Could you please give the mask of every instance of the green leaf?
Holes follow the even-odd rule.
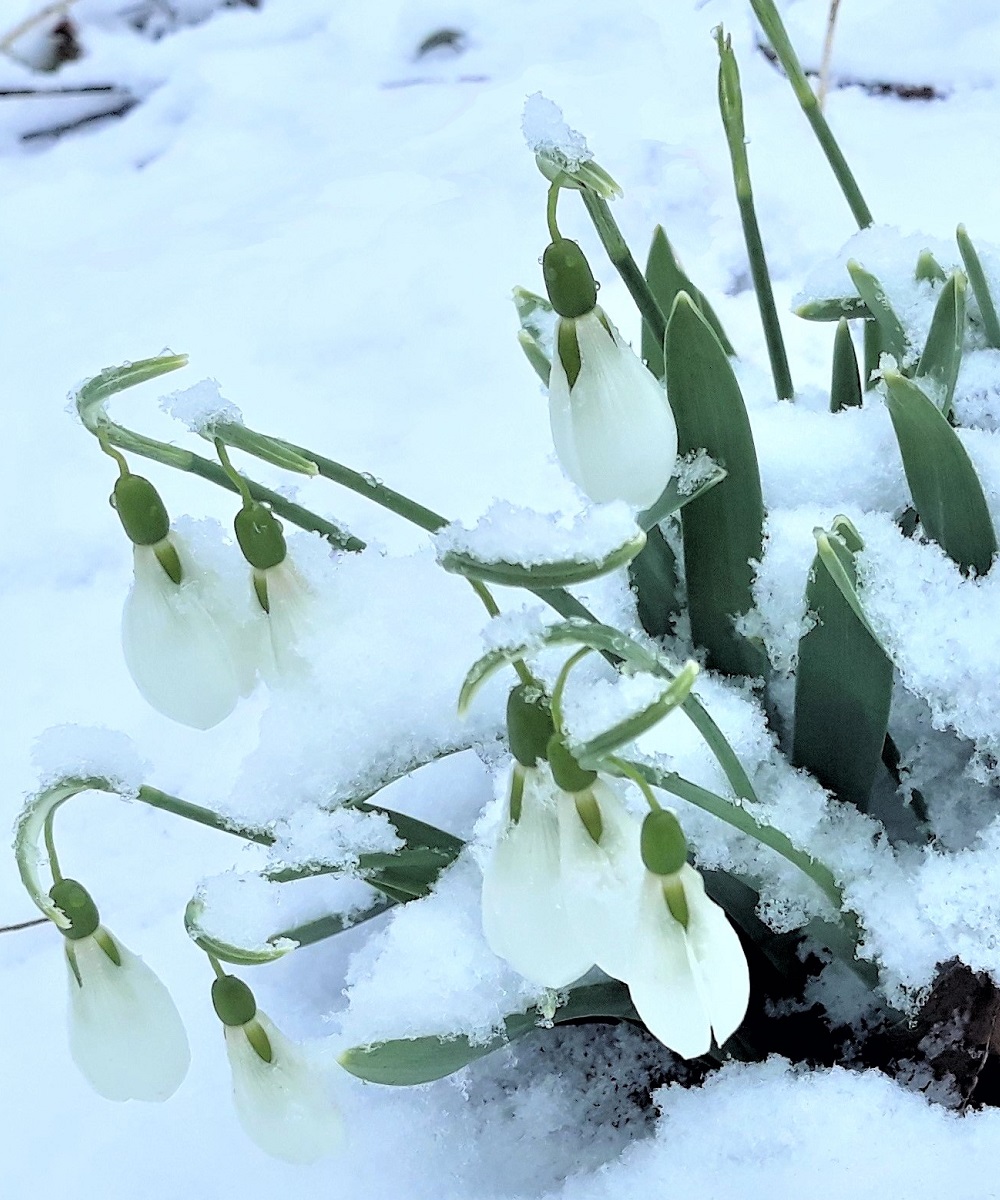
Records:
[[[557,560],[528,564],[483,560],[468,551],[448,550],[438,560],[446,571],[472,579],[505,586],[535,589],[559,588],[592,580],[628,564],[640,552],[646,541],[646,534],[637,528],[635,535],[598,560]]]
[[[688,601],[693,641],[708,651],[708,666],[730,674],[763,675],[767,662],[759,650],[734,630],[734,618],[748,612],[753,606],[751,561],[759,561],[762,553],[763,505],[757,460],[747,411],[730,362],[711,328],[686,292],[678,294],[668,321],[665,344],[667,394],[678,426],[679,452],[683,455],[702,448],[727,470],[727,478],[695,502],[685,506],[681,516]]]
[[[76,396],[76,406],[84,426],[93,433],[97,432],[105,419],[103,410],[106,403],[113,395],[144,382],[187,365],[187,355],[164,355],[104,369],[99,375],[88,380],[79,390]]]
[[[549,301],[543,297],[520,287],[515,287],[513,293],[514,302],[521,328],[518,334],[518,340],[529,362],[544,385],[548,385],[555,328],[557,316]]]
[[[939,407],[946,418],[951,410],[955,387],[962,359],[965,325],[967,279],[963,273],[955,270],[942,289],[936,305],[925,346],[915,373],[917,378],[927,377],[940,391]]]
[[[959,224],[956,236],[960,252],[969,282],[979,308],[987,344],[992,348],[1000,348],[1000,320],[977,252],[964,226]]]
[[[528,1013],[512,1014],[505,1019],[503,1032],[483,1043],[474,1043],[464,1034],[451,1037],[429,1036],[390,1040],[349,1049],[339,1057],[340,1065],[351,1074],[370,1082],[393,1086],[406,1086],[430,1082],[453,1073],[538,1028],[542,1018],[535,1010]],[[554,1024],[583,1020],[639,1021],[625,986],[617,981],[575,988],[570,992],[566,1002],[556,1010],[552,1018]]]
[[[821,322],[857,319],[861,318],[868,319],[872,314],[863,301],[857,295],[828,298],[819,298],[807,301],[793,310],[799,317],[808,320]]]
[[[902,367],[908,350],[908,342],[902,325],[891,305],[880,281],[855,260],[851,259],[847,264],[847,269],[860,296],[879,327],[881,334],[883,351],[891,354]]]
[[[981,484],[971,461],[955,430],[918,385],[895,372],[884,372],[886,401],[898,442],[911,495],[925,533],[940,545],[966,575],[972,571],[982,576],[988,572],[997,549],[996,536]]]
[[[944,283],[947,277],[946,273],[929,249],[925,249],[919,255],[915,270],[915,280],[933,283]]]
[[[703,456],[706,469],[701,473],[697,483],[691,490],[682,490],[681,474],[675,473],[656,502],[647,509],[639,512],[636,516],[636,523],[647,533],[665,518],[678,511],[685,505],[695,500],[724,480],[727,474],[726,470],[718,464]]]
[[[586,769],[596,770],[600,768],[607,756],[633,741],[654,726],[687,699],[698,673],[698,665],[689,660],[671,683],[656,700],[612,727],[584,743],[572,747],[575,760]]]
[[[650,290],[664,313],[669,312],[678,293],[684,291],[691,297],[716,334],[727,355],[732,356],[735,351],[709,301],[687,276],[662,227],[658,224],[654,230],[646,265],[645,277]],[[641,349],[643,359],[651,371],[662,381],[665,372],[662,346],[652,333],[647,324],[643,322]]]
[[[652,637],[662,637],[669,633],[681,610],[677,592],[677,575],[675,554],[658,526],[654,525],[648,532],[646,545],[628,566],[629,583],[636,596],[638,618],[644,630]]]
[[[808,769],[821,783],[841,799],[867,812],[870,791],[879,771],[891,704],[893,666],[864,615],[857,591],[855,554],[864,546],[854,529],[839,527],[843,536],[836,531],[815,530],[818,548],[807,582],[806,604],[817,623],[800,638],[795,686],[793,765]]]
[[[834,344],[830,400],[830,412],[838,412],[849,407],[859,407],[862,403],[862,391],[857,358],[848,322],[844,317],[838,323]]]

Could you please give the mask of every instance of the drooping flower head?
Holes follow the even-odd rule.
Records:
[[[596,284],[585,257],[576,243],[562,237],[548,246],[543,257],[543,272],[550,301],[559,315],[549,385],[550,424],[556,453],[566,474],[596,503],[620,499],[638,508],[648,508],[661,496],[675,470],[678,446],[676,425],[663,388],[631,350],[596,302]]]
[[[166,987],[147,965],[100,924],[98,910],[86,889],[73,879],[61,879],[49,894],[69,923],[63,932],[69,991],[69,1039],[72,1058],[97,1093],[109,1100],[165,1101],[177,1090],[186,1075],[191,1056],[183,1023]]]
[[[217,1014],[223,1023],[227,1052],[232,1072],[234,1101],[238,1117],[247,1135],[268,1154],[291,1162],[310,1163],[336,1151],[344,1139],[340,1113],[329,1094],[322,1075],[301,1048],[284,1036],[263,1012],[259,1011],[251,989],[234,975],[221,975],[213,982],[212,999]]]

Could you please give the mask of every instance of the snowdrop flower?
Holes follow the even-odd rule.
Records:
[[[596,303],[596,286],[588,264],[576,243],[561,238],[548,246],[543,257],[543,271],[550,300],[559,316],[549,383],[550,424],[556,453],[566,474],[595,502],[602,503],[620,499],[638,508],[650,507],[661,495],[675,471],[678,445],[676,425],[663,388],[632,351]]]
[[[69,987],[69,1039],[72,1058],[97,1093],[108,1100],[165,1101],[177,1090],[186,1075],[191,1056],[183,1023],[166,987],[147,965],[99,923],[98,911],[87,890],[74,880],[62,879],[51,890],[50,897],[71,923],[63,932]]]
[[[254,500],[247,493],[243,506],[235,518],[234,527],[239,546],[251,569],[252,585],[262,619],[263,645],[260,658],[260,671],[269,682],[305,671],[308,665],[298,652],[297,647],[313,620],[313,598],[309,589],[289,558],[281,524],[266,506]]]
[[[227,1053],[232,1071],[235,1109],[246,1134],[267,1154],[292,1162],[310,1164],[338,1149],[344,1136],[339,1112],[328,1094],[321,1074],[300,1048],[284,1036],[258,1008],[251,989],[234,975],[220,975],[213,983],[211,999],[224,1026]]]
[[[666,1046],[686,1059],[708,1053],[714,1036],[720,1046],[740,1027],[749,1001],[749,974],[742,946],[724,911],[707,897],[701,875],[686,862],[686,842],[675,815],[666,809],[649,813],[642,827],[641,848],[645,869],[637,905],[624,941],[630,953],[618,976],[627,983],[633,1003],[646,1026]]]
[[[168,515],[152,483],[125,470],[116,484],[112,500],[134,549],[134,580],[123,609],[122,640],[125,662],[136,686],[148,703],[168,718],[197,729],[211,728],[230,714],[241,696],[247,694],[253,685],[254,668],[241,643],[241,632],[213,598],[219,587],[212,575],[194,564],[185,545],[170,532]]]

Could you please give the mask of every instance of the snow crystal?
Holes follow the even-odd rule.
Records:
[[[303,864],[356,865],[360,854],[373,853],[393,853],[404,844],[385,814],[369,813],[343,806],[330,810],[306,805],[279,822],[275,829],[276,843],[273,852],[275,859]]]
[[[164,412],[187,425],[192,432],[199,434],[209,432],[215,423],[244,424],[241,410],[222,396],[219,383],[213,379],[205,379],[188,387],[161,397],[160,406]]]
[[[567,171],[574,172],[584,163],[592,160],[593,156],[583,135],[566,124],[561,109],[553,102],[538,92],[528,97],[525,102],[522,119],[522,132],[529,147],[535,154],[545,156]]]
[[[441,530],[435,537],[439,561],[450,552],[468,555],[484,563],[513,563],[527,566],[555,562],[599,562],[640,536],[632,508],[621,501],[592,505],[579,514],[555,513],[545,514],[496,500],[473,528],[454,522]]]
[[[132,740],[123,733],[105,728],[74,725],[63,725],[49,728],[36,739],[32,751],[32,761],[38,776],[39,788],[45,788],[64,778],[81,777],[105,777],[123,797],[135,796],[150,774],[150,765],[140,755]]]

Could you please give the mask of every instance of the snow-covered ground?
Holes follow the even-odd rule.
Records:
[[[199,733],[168,722],[140,701],[122,660],[119,625],[132,557],[107,498],[115,468],[64,407],[68,390],[103,367],[170,349],[191,355],[188,369],[116,399],[121,420],[167,439],[185,435],[157,406],[159,396],[211,376],[251,425],[325,452],[470,525],[498,499],[548,512],[575,500],[552,455],[545,398],[517,346],[511,287],[539,289],[545,188],[519,131],[524,98],[539,91],[556,101],[626,192],[614,210],[638,255],[660,221],[737,344],[759,438],[766,499],[779,502],[793,558],[817,521],[878,496],[889,509],[906,496],[880,414],[853,422],[854,442],[819,444],[832,330],[787,317],[784,326],[801,405],[793,422],[767,398],[766,356],[745,259],[715,95],[714,25],[724,21],[740,58],[755,192],[780,310],[786,311],[816,262],[834,256],[855,225],[786,83],[759,52],[744,0],[516,0],[479,2],[278,0],[226,9],[153,42],[109,19],[125,3],[79,0],[84,56],[45,77],[0,58],[0,88],[112,84],[141,100],[127,116],[54,140],[19,136],[78,116],[37,98],[0,98],[0,314],[6,514],[0,563],[7,696],[0,736],[7,824],[43,770],[75,761],[70,734],[32,743],[49,726],[101,726],[128,733],[147,765],[145,779],[168,792],[254,817],[293,816],[300,798],[347,787],[380,743],[400,758],[462,733],[453,705],[464,670],[482,650],[482,616],[469,590],[437,569],[423,533],[321,480],[301,484],[299,498],[399,557],[346,560],[320,703],[258,692],[217,728]],[[97,893],[106,922],[166,980],[188,1026],[194,1060],[186,1083],[166,1105],[112,1104],[95,1097],[72,1067],[65,1042],[65,972],[57,933],[48,926],[0,935],[4,1194],[17,1197],[71,1188],[79,1198],[269,1196],[279,1187],[310,1188],[334,1199],[376,1191],[405,1197],[609,1197],[668,1189],[674,1197],[931,1196],[950,1186],[975,1199],[999,1196],[1000,1116],[992,1110],[959,1118],[878,1075],[799,1071],[782,1062],[727,1066],[699,1089],[666,1088],[654,1113],[614,1087],[611,1063],[635,1074],[649,1048],[633,1033],[563,1031],[491,1056],[454,1078],[414,1090],[379,1089],[333,1071],[348,1138],[340,1155],[309,1169],[271,1161],[246,1140],[233,1114],[220,1028],[207,996],[211,975],[179,919],[200,878],[262,861],[230,840],[141,807],[89,794],[59,817],[63,866]],[[877,220],[950,240],[960,220],[978,241],[999,242],[1000,18],[990,0],[909,5],[842,0],[833,75],[936,90],[937,99],[906,101],[852,87],[831,91],[827,112]],[[336,1049],[384,1033],[485,1027],[518,1005],[518,977],[478,954],[472,864],[447,877],[454,918],[409,916],[371,944],[368,926],[253,972],[259,1001],[287,1033]],[[468,836],[493,787],[480,760],[466,753],[400,784],[388,802]],[[585,245],[602,281],[601,303],[628,337],[638,339],[636,315],[577,205],[563,202],[562,226]],[[172,514],[232,519],[224,494],[187,476],[150,467]],[[974,695],[948,722],[988,742],[991,620],[969,599],[981,655]],[[783,5],[806,64],[817,62],[827,3],[799,0]],[[777,561],[763,603],[771,657],[780,658],[794,615]],[[35,917],[10,858],[0,860],[0,925]],[[995,407],[970,443],[997,518]],[[900,669],[929,693],[939,679],[901,633]],[[914,547],[913,571],[926,571],[923,622],[941,617],[933,569]],[[443,28],[463,30],[462,48],[415,57],[421,41]],[[892,589],[872,594],[885,629],[906,625]],[[993,918],[987,879],[975,887],[978,930]],[[481,732],[497,721],[499,692],[474,711]],[[18,0],[2,16],[11,27],[34,6]],[[289,477],[255,463],[257,478],[276,485]],[[945,903],[929,877],[926,906]],[[609,611],[623,598],[597,590]]]

